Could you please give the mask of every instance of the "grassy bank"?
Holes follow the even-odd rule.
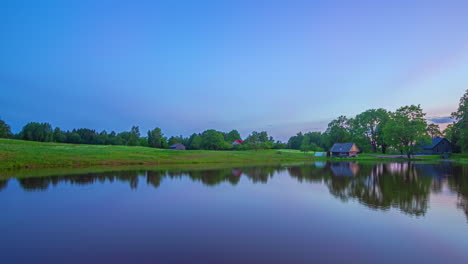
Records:
[[[62,167],[66,168],[77,167],[110,166],[157,166],[199,164],[254,164],[277,163],[303,161],[310,160],[311,156],[298,152],[279,152],[275,150],[243,151],[216,151],[198,150],[186,151],[159,149],[144,147],[116,146],[90,145],[81,145],[37,142],[16,140],[0,139],[0,169],[39,168],[55,168]]]
[[[165,167],[176,166],[217,166],[251,164],[272,164],[298,162],[314,160],[357,161],[390,161],[394,160],[401,161],[401,159],[378,157],[374,154],[360,154],[358,158],[336,158],[314,157],[312,152],[305,154],[297,150],[222,151],[214,151],[198,150],[186,151],[159,149],[144,147],[89,145],[81,145],[37,142],[16,140],[0,139],[0,170],[9,169],[38,168],[79,168],[98,167],[151,166]],[[454,154],[450,159],[462,163],[468,163],[468,154]],[[436,161],[441,160],[439,156],[416,157],[414,160]]]

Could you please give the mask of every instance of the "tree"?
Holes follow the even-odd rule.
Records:
[[[341,116],[336,119],[330,122],[326,131],[327,136],[326,138],[328,142],[327,143],[327,148],[329,148],[335,143],[340,143],[347,142],[351,141],[352,137],[349,128],[350,130],[350,123],[349,119],[345,116]]]
[[[192,150],[197,150],[201,149],[202,145],[202,138],[199,134],[195,134],[195,133],[191,135],[188,141],[188,148]]]
[[[129,135],[127,143],[128,146],[136,146],[138,144],[140,136],[139,127],[137,126],[132,126],[131,131],[130,130]]]
[[[12,137],[11,129],[9,125],[7,124],[2,120],[0,120],[0,138],[8,138]]]
[[[231,130],[231,131],[225,134],[225,141],[229,142],[230,143],[234,142],[236,140],[241,140],[241,137],[238,131],[236,130]]]
[[[36,141],[43,142],[49,142],[53,141],[53,133],[52,126],[48,123],[43,123],[31,122],[26,125],[25,125],[20,133],[20,138],[24,140]]]
[[[203,132],[201,136],[202,140],[202,144],[201,144],[203,149],[212,150],[217,150],[225,148],[226,146],[223,134],[221,132],[211,129]]]
[[[394,113],[390,113],[390,118],[383,130],[386,143],[407,154],[408,158],[410,158],[419,143],[425,143],[429,141],[426,131],[427,124],[424,115],[420,106],[410,105],[412,106],[405,106],[400,108]]]
[[[177,137],[171,136],[173,137],[170,137],[168,141],[168,145],[170,146],[177,143],[182,143],[183,141],[183,137],[181,136]]]
[[[302,132],[300,132],[295,136],[290,137],[287,144],[289,149],[300,149],[301,146],[303,141],[304,135],[303,136]]]
[[[459,143],[460,137],[460,132],[454,122],[451,124],[447,125],[446,129],[443,132],[444,136],[452,143],[453,151],[453,152],[458,153],[462,152],[461,151],[461,147]]]
[[[62,143],[66,142],[66,136],[64,132],[59,129],[61,128],[57,127],[56,127],[54,131],[54,136],[53,134],[54,142],[57,142]]]
[[[384,132],[378,128],[384,126],[388,119],[388,113],[385,109],[379,108],[381,109],[371,109],[364,112],[356,116],[353,123],[356,134],[360,135],[364,135],[367,139],[371,146],[372,152],[376,153],[379,143],[378,138],[380,133]],[[380,142],[382,145],[383,143],[381,140]]]
[[[460,99],[459,104],[457,111],[452,113],[451,115],[456,121],[453,127],[453,133],[458,134],[459,142],[458,140],[457,144],[463,153],[468,152],[468,90],[466,90],[464,94]]]
[[[167,147],[167,140],[164,136],[160,128],[155,128],[155,129],[148,131],[148,144],[150,147],[157,148],[163,148]]]
[[[435,138],[443,136],[442,135],[439,125],[432,123],[433,124],[428,124],[427,129],[427,135],[431,137],[431,138]]]

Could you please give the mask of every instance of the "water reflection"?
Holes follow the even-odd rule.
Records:
[[[445,185],[458,195],[458,206],[468,216],[468,167],[448,163],[436,164],[398,163],[361,164],[354,162],[341,162],[335,163],[323,162],[315,165],[293,166],[265,166],[201,170],[157,170],[125,171],[42,177],[18,178],[19,185],[26,191],[44,191],[53,186],[64,183],[79,185],[119,181],[128,183],[130,189],[137,189],[139,184],[145,183],[158,189],[165,179],[188,178],[193,181],[200,182],[208,186],[213,186],[223,183],[236,185],[243,176],[253,183],[267,183],[275,174],[285,172],[291,177],[301,182],[319,183],[325,185],[333,196],[343,201],[356,200],[370,208],[381,210],[396,208],[409,215],[421,216],[427,212],[430,193],[441,193]],[[7,190],[8,180],[1,180],[0,185],[0,191]]]

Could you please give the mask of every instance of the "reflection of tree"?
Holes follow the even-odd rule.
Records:
[[[50,182],[50,178],[40,177],[33,177],[31,178],[25,178],[19,179],[19,183],[21,187],[25,190],[29,191],[40,190],[47,190],[49,186]]]
[[[458,193],[458,207],[463,210],[466,215],[468,221],[468,167],[466,166],[457,166],[453,168],[453,176],[448,178],[448,183],[450,188],[454,191]]]
[[[284,170],[284,168],[280,166],[261,166],[257,167],[248,167],[243,169],[244,174],[251,180],[255,183],[259,182],[262,183],[267,183],[268,179],[273,177],[274,173],[281,170]]]
[[[344,201],[351,199],[355,199],[369,207],[377,209],[387,209],[395,207],[406,213],[414,215],[421,215],[426,212],[428,199],[433,181],[433,177],[425,177],[423,173],[419,173],[415,166],[411,163],[390,163],[368,164],[359,164],[352,162],[340,162],[338,163],[328,163],[322,168],[314,166],[307,166],[301,167],[297,166],[288,168],[290,175],[300,181],[306,180],[307,181],[324,182],[332,195]]]
[[[159,187],[161,182],[164,177],[165,173],[161,171],[148,171],[147,174],[147,183],[152,185],[153,187],[157,188]]]
[[[0,191],[1,191],[6,188],[7,184],[8,184],[8,180],[0,180]]]

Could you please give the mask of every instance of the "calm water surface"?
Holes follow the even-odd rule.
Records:
[[[296,166],[255,167],[185,171],[131,171],[0,180],[0,263],[345,263],[468,263],[468,166],[398,163],[360,164],[356,163],[317,163],[313,165]]]

